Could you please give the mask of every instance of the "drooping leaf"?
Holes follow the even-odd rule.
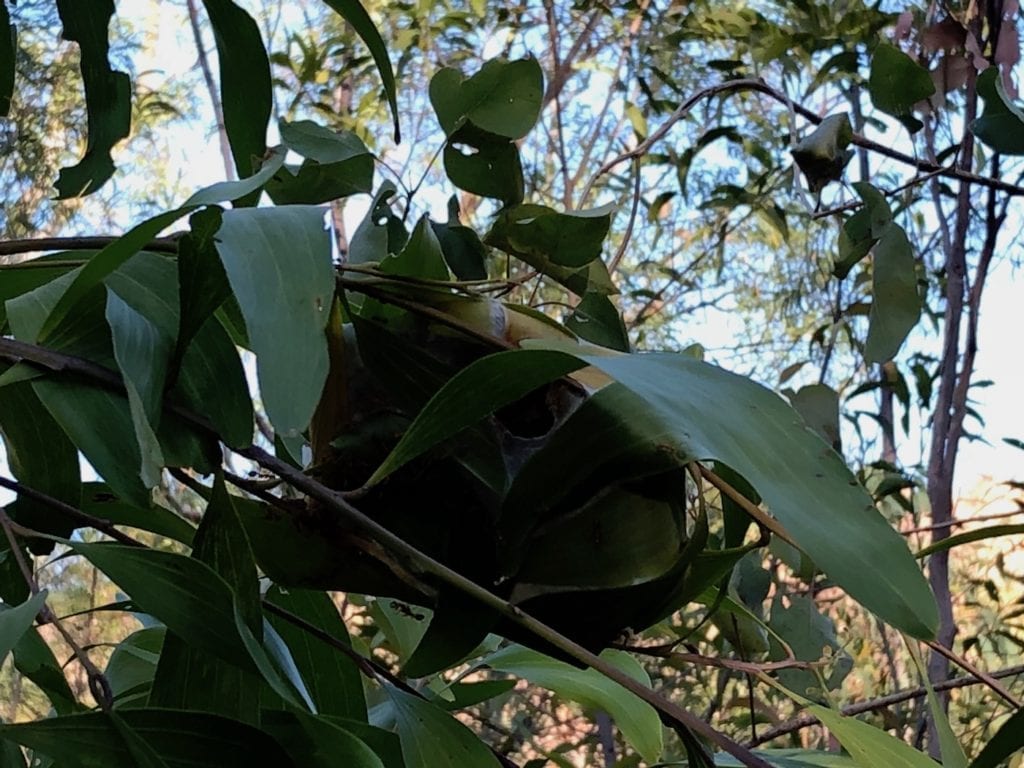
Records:
[[[868,90],[875,107],[897,118],[913,133],[921,129],[922,123],[911,114],[914,105],[935,94],[935,85],[927,70],[893,45],[881,42],[876,48],[872,57],[868,85]]]
[[[966,755],[957,737],[953,731],[947,713],[935,691],[919,648],[915,643],[907,641],[906,645],[926,689],[929,710],[933,725],[938,734],[941,762],[944,768],[968,768],[968,763]]]
[[[57,660],[52,650],[36,629],[25,633],[14,647],[13,652],[15,669],[31,681],[46,695],[57,714],[69,714],[77,710],[80,706],[70,688],[61,665]]]
[[[995,768],[1008,758],[1017,753],[1024,747],[1024,708],[1015,711],[1000,727],[992,739],[988,742],[970,765],[970,768]]]
[[[391,109],[394,125],[394,139],[397,144],[401,141],[394,74],[385,44],[372,20],[359,0],[326,0],[324,1],[350,24],[369,49],[382,80],[385,93]]]
[[[172,629],[165,639],[149,701],[152,706],[209,711],[252,724],[258,723],[260,707],[260,680],[253,672],[229,664],[206,650],[198,647]],[[261,637],[262,624],[256,568],[249,542],[222,477],[219,473],[193,546],[193,557],[209,566],[224,579],[234,594],[236,604],[245,617],[249,630]]]
[[[499,762],[476,735],[461,723],[432,703],[388,685],[385,689],[395,714],[403,757],[407,768],[498,768]]]
[[[487,250],[474,229],[459,224],[458,198],[454,195],[449,202],[449,218],[448,223],[430,222],[434,233],[438,240],[447,265],[460,281],[485,280],[487,276],[486,262]]]
[[[1024,155],[1024,112],[1014,102],[1006,92],[1000,73],[1000,67],[990,67],[978,75],[977,86],[978,94],[984,99],[985,105],[983,113],[971,123],[970,129],[981,141],[996,151],[1010,155]]]
[[[808,710],[817,717],[831,732],[853,759],[860,768],[875,768],[883,765],[889,768],[935,768],[935,762],[927,755],[917,750],[883,730],[851,717],[844,717],[834,710],[818,705],[809,705]]]
[[[0,435],[3,439],[11,472],[24,485],[67,504],[76,505],[82,492],[77,450],[37,397],[29,382],[7,386],[0,397]],[[75,521],[50,506],[26,497],[20,497],[8,510],[17,522],[33,530],[65,537],[75,528]],[[53,549],[53,541],[34,539],[29,544],[35,554],[45,554]]]
[[[108,60],[108,26],[115,9],[113,0],[96,0],[89,4],[70,0],[58,0],[57,7],[63,26],[62,38],[78,42],[81,52],[80,66],[85,92],[88,121],[88,141],[85,154],[77,165],[63,168],[55,184],[60,200],[91,193],[104,184],[115,170],[111,155],[112,146],[129,135],[131,116],[131,83],[128,74],[113,69]]]
[[[324,223],[324,209],[307,206],[225,211],[216,246],[247,325],[249,339],[256,356],[262,399],[275,430],[286,436],[295,436],[309,425],[327,376],[328,356],[325,329],[334,292],[330,239]]]
[[[720,460],[747,478],[776,517],[800,547],[855,599],[890,623],[916,637],[931,638],[938,620],[934,598],[901,537],[889,527],[838,455],[817,436],[808,431],[799,416],[772,392],[745,378],[684,355],[660,354],[601,356],[581,354],[569,344],[558,347],[607,373],[642,399],[684,455]],[[880,572],[876,565],[882,561],[887,565]]]
[[[7,117],[9,113],[15,84],[16,29],[11,22],[9,12],[5,3],[0,3],[0,117]]]
[[[262,159],[266,152],[266,131],[272,108],[272,87],[269,60],[257,23],[248,13],[229,0],[203,0],[213,31],[218,54],[218,64],[225,130],[228,136],[238,177],[250,177],[255,171],[253,160]],[[256,193],[246,198],[246,202],[256,203]]]
[[[290,768],[296,764],[280,745],[268,734],[257,728],[215,714],[151,708],[119,710],[118,716],[170,768],[222,768],[229,765],[271,765]],[[138,763],[119,732],[104,712],[91,712],[10,725],[0,725],[0,738],[14,741],[71,768],[138,768]]]
[[[865,359],[869,362],[881,363],[893,358],[920,317],[921,305],[917,284],[916,266],[912,248],[903,227],[890,222],[874,247],[874,259],[872,277],[872,298],[868,335],[865,347]]]
[[[18,643],[24,634],[30,630],[36,617],[46,602],[47,593],[44,589],[21,604],[13,607],[0,604],[0,664],[6,659],[7,655]]]
[[[439,122],[446,135],[451,136],[466,123],[488,133],[514,140],[524,137],[535,124],[541,110],[544,86],[542,69],[533,57],[513,61],[494,59],[486,62],[476,74],[466,79],[457,69],[445,68],[436,73],[430,83],[430,98]]]
[[[922,558],[940,551],[945,551],[958,546],[1001,536],[1016,535],[1024,534],[1024,524],[1004,524],[983,527],[947,537],[923,548],[914,555],[918,558]]]
[[[365,719],[367,713],[360,672],[350,658],[318,637],[270,612],[269,619],[290,649],[298,669],[309,688],[318,713],[355,719]],[[340,643],[350,645],[347,629],[334,603],[326,592],[297,589],[283,589],[275,585],[268,591],[265,599],[335,638]]]
[[[569,700],[608,713],[622,733],[627,742],[649,762],[657,762],[663,749],[661,720],[654,708],[600,673],[591,669],[582,670],[520,646],[511,646],[487,657],[486,662],[491,668],[525,678],[533,684],[546,688]],[[636,660],[624,652],[608,650],[602,653],[602,658],[645,685],[650,685],[650,678]]]

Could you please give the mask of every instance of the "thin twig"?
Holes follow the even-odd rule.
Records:
[[[15,254],[67,250],[96,250],[104,248],[119,240],[120,236],[84,236],[80,237],[59,237],[16,239],[0,241],[0,255],[11,255]],[[178,239],[180,234],[152,240],[140,250],[176,254],[178,250]],[[41,262],[38,266],[51,266],[45,262]]]
[[[842,715],[851,716],[875,711],[906,701],[926,697],[928,688],[920,686],[867,701],[846,706],[841,709]],[[748,742],[747,746],[753,748],[777,738],[820,723],[818,718],[809,714],[805,714],[770,728],[759,734],[757,740]],[[946,691],[984,683],[982,679],[972,676],[965,676],[939,682],[934,685],[935,691]],[[1001,679],[1024,674],[1024,665],[1019,665],[988,673],[990,678]]]
[[[640,201],[641,173],[640,160],[635,160],[634,165],[634,179],[631,209],[629,217],[622,241],[608,267],[609,274],[613,276],[626,252],[631,240]]]
[[[779,522],[755,505],[741,493],[725,480],[698,462],[699,471],[703,477],[742,508],[747,514],[762,526],[793,546],[799,548]]]
[[[983,682],[992,690],[1015,708],[1021,708],[1022,703],[994,678],[989,674],[981,670],[940,643],[933,641],[926,641],[927,645],[934,651],[965,670]]]

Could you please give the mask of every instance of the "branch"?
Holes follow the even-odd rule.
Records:
[[[57,237],[16,239],[0,241],[0,255],[8,255],[48,251],[71,250],[96,250],[104,248],[119,240],[120,236],[84,236],[80,237]],[[155,252],[177,254],[179,234],[166,237],[152,240],[140,250]],[[53,266],[43,261],[37,266]]]
[[[923,685],[860,703],[845,706],[840,710],[843,715],[850,716],[876,711],[909,700],[926,697],[928,691]],[[759,734],[758,738],[747,743],[747,747],[755,747],[780,737],[820,723],[819,719],[813,715],[805,714],[771,728]],[[936,692],[946,691],[984,683],[982,679],[972,676],[965,676],[940,682],[933,685]],[[1024,664],[989,673],[989,677],[999,679],[1024,674]]]
[[[256,445],[234,451],[277,475],[295,488],[337,514],[355,529],[367,535],[399,558],[407,560],[414,569],[456,589],[553,646],[575,660],[594,669],[623,687],[653,707],[666,718],[697,734],[731,755],[749,768],[772,768],[766,761],[693,714],[649,688],[592,652],[480,585],[426,554],[356,508],[340,493],[327,487]],[[0,338],[0,356],[19,361],[42,361],[47,370],[73,372],[88,376],[98,384],[124,392],[120,378],[114,371],[86,360],[22,342]],[[217,434],[206,418],[178,406],[164,404],[167,408],[196,428],[216,438]]]

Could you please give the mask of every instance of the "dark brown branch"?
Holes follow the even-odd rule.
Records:
[[[84,236],[80,237],[58,237],[17,239],[0,241],[0,255],[8,255],[39,252],[67,250],[97,250],[107,247],[121,238],[117,236]],[[177,254],[179,235],[154,239],[141,249],[146,251]],[[39,266],[51,266],[43,262]]]
[[[850,716],[877,711],[902,702],[925,697],[928,689],[921,686],[841,708],[842,715]],[[780,737],[821,723],[815,716],[806,714],[770,728],[759,734],[757,740],[746,743],[748,747],[755,747]],[[934,685],[936,692],[941,692],[984,683],[982,679],[972,676],[964,676],[943,681]],[[1024,674],[1024,665],[1019,665],[988,673],[989,677],[1000,679]]]

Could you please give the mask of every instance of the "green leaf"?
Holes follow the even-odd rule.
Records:
[[[840,427],[839,423],[840,413],[838,392],[823,384],[806,385],[792,394],[786,393],[791,405],[800,415],[808,426],[813,430],[827,443],[840,451]]]
[[[1008,155],[1024,155],[1024,113],[1006,92],[999,67],[990,67],[978,75],[977,84],[978,94],[984,99],[985,107],[982,115],[971,123],[970,129],[981,141],[996,151]]]
[[[442,587],[439,592],[430,622],[415,648],[405,661],[401,670],[406,678],[424,677],[454,666],[473,652],[482,643],[498,621],[498,615],[474,599],[450,587]]]
[[[447,136],[451,136],[463,125],[468,123],[488,133],[514,140],[524,137],[536,123],[541,110],[544,86],[542,69],[533,57],[513,61],[494,59],[486,62],[476,74],[466,79],[457,69],[445,68],[436,73],[431,80],[429,91],[431,101],[441,126]]]
[[[627,353],[630,348],[628,336],[622,316],[607,296],[596,292],[588,292],[576,306],[572,314],[565,322],[565,326],[579,337],[596,344]]]
[[[11,473],[24,485],[73,506],[77,504],[82,490],[77,450],[57,423],[42,404],[28,382],[7,386],[0,398],[0,435],[3,439]],[[26,497],[21,497],[8,509],[16,521],[32,530],[66,537],[76,526],[75,520],[55,510],[50,506]],[[42,539],[34,539],[29,542],[34,554],[46,554],[52,550],[54,542]]]
[[[502,679],[500,680],[487,680],[471,683],[455,683],[446,687],[440,692],[447,697],[438,699],[436,703],[448,710],[464,709],[501,696],[513,690],[517,682],[513,679]]]
[[[497,768],[500,764],[497,759],[476,735],[465,726],[432,703],[387,684],[384,689],[394,709],[402,752],[407,768]]]
[[[118,716],[170,768],[220,768],[231,765],[272,765],[278,768],[289,768],[296,764],[279,744],[268,734],[254,727],[215,714],[147,708],[119,710]],[[109,717],[100,711],[0,726],[0,738],[11,740],[47,756],[70,768],[137,768],[138,763]]]
[[[446,174],[453,184],[459,188],[474,194],[499,200],[506,205],[514,205],[522,202],[525,188],[521,161],[518,149],[514,142],[467,127],[460,130],[446,142],[443,152],[443,161]]]
[[[394,139],[397,144],[401,141],[394,75],[385,44],[372,20],[359,0],[324,0],[326,4],[332,8],[348,22],[369,49],[382,80],[385,93],[391,109],[394,125]]]
[[[350,658],[315,635],[271,613],[268,619],[291,651],[296,666],[309,687],[311,696],[320,715],[330,715],[365,720],[367,712],[360,672]],[[345,645],[350,646],[347,629],[335,605],[328,594],[320,591],[293,589],[286,590],[274,585],[266,594],[267,601],[306,621]]]
[[[119,586],[141,610],[157,618],[170,630],[197,648],[203,649],[243,669],[254,670],[255,664],[246,649],[234,619],[234,599],[231,589],[221,576],[203,562],[183,555],[116,544],[89,544],[73,541],[68,545],[76,552],[84,556]]]
[[[117,497],[105,483],[92,482],[82,484],[80,509],[85,512],[115,525],[121,525],[152,532],[190,546],[196,529],[183,518],[166,508],[150,504],[143,507],[138,507]]]
[[[832,733],[860,768],[876,768],[881,765],[890,768],[935,768],[936,764],[931,758],[884,731],[851,717],[844,717],[834,710],[818,705],[809,705],[808,710],[820,720]]]
[[[348,262],[353,264],[378,263],[382,261],[390,254],[399,252],[407,241],[408,235],[400,218],[395,215],[391,208],[389,201],[396,193],[396,187],[391,181],[384,181],[374,196],[366,215],[353,234],[349,244]]]
[[[7,313],[6,302],[10,299],[23,295],[51,282],[75,268],[68,265],[68,261],[77,262],[78,260],[91,258],[97,251],[82,250],[70,252],[58,252],[13,265],[0,265],[0,327],[7,322]],[[57,262],[52,266],[47,266],[47,262]]]
[[[914,557],[922,558],[940,551],[945,551],[966,544],[1002,536],[1024,534],[1024,524],[1005,524],[988,526],[953,535],[927,546],[917,552]]]
[[[806,428],[799,416],[773,393],[750,380],[685,355],[667,353],[611,356],[582,355],[569,344],[557,347],[604,371],[645,401],[647,407],[671,435],[674,446],[685,455],[722,461],[747,478],[797,544],[855,599],[889,623],[915,637],[932,638],[937,624],[937,607],[927,584],[903,540],[875,509],[871,499],[843,463],[838,454]]]
[[[280,712],[268,712],[260,724],[287,749],[290,756],[305,766],[313,768],[333,768],[337,766],[356,768],[384,768],[384,764],[374,751],[358,737],[334,721],[302,713]]]
[[[276,204],[317,204],[359,193],[368,193],[372,191],[374,165],[372,155],[360,139],[353,133],[346,131],[335,132],[309,121],[290,123],[282,120],[279,125],[282,139],[285,146],[306,158],[301,167],[295,168],[285,166],[267,186],[267,191]]]
[[[121,707],[131,704],[145,704],[149,697],[150,687],[155,676],[167,630],[162,626],[141,629],[133,633],[116,645],[104,671],[117,705]]]
[[[324,223],[324,209],[308,206],[225,211],[217,247],[234,293],[243,314],[252,348],[256,354],[261,396],[274,429],[286,436],[296,436],[307,427],[319,400],[327,376],[328,356],[325,329],[334,292],[330,239]]]
[[[903,228],[890,222],[874,247],[874,257],[872,277],[872,300],[869,323],[869,329],[864,352],[866,361],[876,363],[884,362],[893,358],[910,332],[916,325],[920,317],[921,303],[917,285],[916,265],[911,245]]]
[[[827,656],[832,666],[826,682],[830,690],[839,686],[852,668],[853,662],[849,655],[841,650],[836,634],[834,622],[826,615],[819,611],[813,600],[801,595],[790,595],[788,607],[777,596],[772,604],[769,627],[788,644],[797,659],[816,662]],[[778,672],[780,683],[802,696],[818,700],[825,698],[826,692],[820,690],[821,686],[818,676],[808,670],[798,669],[785,669]],[[772,659],[788,658],[788,653],[772,638]]]
[[[387,274],[433,280],[446,281],[450,278],[442,253],[440,244],[431,227],[429,219],[425,214],[417,223],[407,242],[399,253],[385,258],[380,263],[380,271]]]
[[[26,756],[22,750],[15,742],[0,740],[0,767],[5,768],[26,768],[27,764],[27,760]]]
[[[919,648],[913,641],[907,641],[906,645],[926,689],[929,709],[933,724],[937,732],[940,750],[941,762],[944,768],[967,768],[967,758],[962,747],[952,729],[947,713],[935,691]]]
[[[449,202],[449,219],[447,223],[429,222],[439,243],[446,263],[459,280],[466,281],[487,279],[486,260],[488,251],[474,229],[460,225],[459,221],[458,198],[453,195]]]
[[[12,607],[0,604],[0,664],[6,659],[7,655],[18,643],[22,636],[30,630],[37,615],[44,605],[47,594],[45,590],[38,593],[18,606]]]
[[[269,157],[263,158],[258,172],[240,180],[218,182],[196,192],[186,201],[183,207],[188,212],[201,205],[211,205],[227,201],[239,201],[243,198],[248,198],[264,187],[278,172],[284,164],[286,153],[284,148],[278,147],[268,152]]]
[[[260,706],[260,680],[251,671],[230,665],[171,629],[165,641],[150,696],[150,705],[181,709],[200,709],[254,724],[258,723]],[[262,624],[256,568],[247,536],[225,486],[223,477],[218,473],[203,519],[195,538],[193,557],[211,568],[222,577],[234,594],[235,604],[243,614],[249,630],[261,635]]]
[[[754,750],[753,753],[777,768],[855,768],[857,763],[846,755],[815,750],[801,749],[769,749],[767,750]],[[715,755],[715,766],[722,768],[741,768],[743,763],[730,755]]]
[[[520,368],[517,363],[524,358],[517,350],[493,354],[475,361],[446,383],[429,401],[395,447],[369,480],[368,485],[376,484],[403,465],[445,440],[452,437],[497,409],[527,394],[540,386],[581,367],[560,353],[531,357],[529,366]],[[513,369],[517,375],[510,375]]]
[[[230,294],[230,287],[215,247],[215,236],[221,225],[222,211],[217,207],[211,207],[194,213],[189,220],[190,231],[178,239],[177,279],[179,291],[178,325],[174,355],[170,364],[170,380],[175,382],[183,353],[198,331]]]
[[[988,742],[970,765],[970,768],[996,768],[1005,760],[1024,748],[1024,708],[1015,711],[1000,727],[992,739]]]
[[[911,114],[914,105],[935,94],[935,85],[927,70],[893,45],[886,43],[879,43],[872,58],[868,84],[868,90],[875,107],[901,120],[912,133],[924,126]]]
[[[532,265],[548,262],[562,267],[581,268],[600,257],[603,244],[609,231],[613,206],[606,206],[592,210],[561,213],[541,205],[524,204],[503,212],[487,237],[488,241]]]
[[[229,139],[238,177],[250,177],[255,171],[253,160],[260,160],[266,153],[266,131],[272,108],[272,87],[269,60],[257,23],[249,14],[229,0],[203,0],[213,31],[218,53],[218,64],[225,130]],[[255,203],[254,198],[246,201]]]
[[[97,0],[88,4],[70,0],[58,0],[57,7],[63,26],[62,36],[64,40],[78,42],[81,51],[80,66],[85,93],[88,118],[88,141],[85,154],[77,165],[63,168],[55,184],[59,200],[92,193],[106,182],[115,170],[111,154],[114,145],[129,134],[131,118],[131,83],[128,74],[111,69],[108,59],[108,26],[115,9],[113,0]]]
[[[615,722],[625,739],[648,763],[659,760],[663,747],[661,722],[654,708],[596,670],[590,669],[582,670],[520,646],[510,646],[488,657],[485,662],[489,667],[527,679],[533,684],[549,689],[564,698],[607,713]],[[607,650],[600,655],[604,660],[646,685],[650,686],[650,678],[636,660],[624,652]]]
[[[9,12],[5,3],[0,3],[0,118],[9,116],[15,81],[16,29],[10,20]]]

